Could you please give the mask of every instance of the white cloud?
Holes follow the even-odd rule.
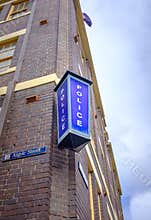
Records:
[[[151,218],[151,192],[145,192],[145,193],[137,195],[134,197],[132,199],[130,203],[130,208],[131,220],[150,220]]]
[[[151,35],[150,24],[151,20],[150,15],[151,4],[150,0],[129,0],[125,1],[115,0],[96,0],[92,1],[84,0],[80,0],[83,6],[92,19],[93,23],[92,28],[88,28],[89,39],[96,71],[99,83],[104,108],[110,137],[114,151],[122,187],[123,195],[123,203],[125,218],[127,220],[151,220],[150,206],[146,204],[147,198],[150,203],[150,193],[143,193],[151,188],[149,185],[151,177],[150,171],[151,161],[151,105],[150,101],[151,97],[151,76],[150,72],[151,68],[151,43],[150,39]],[[141,219],[136,213],[142,212]],[[148,212],[150,218],[146,217]],[[149,181],[145,183],[146,178]]]

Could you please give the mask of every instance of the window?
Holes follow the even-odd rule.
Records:
[[[12,4],[8,17],[8,19],[18,18],[19,17],[23,15],[27,12],[28,8],[28,2],[29,4],[28,0],[24,0],[26,1],[20,1]]]
[[[4,43],[6,44],[0,44],[0,72],[7,70],[10,67],[12,59],[15,49],[16,45],[16,41],[12,41],[14,42]]]

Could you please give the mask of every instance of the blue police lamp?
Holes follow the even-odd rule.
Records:
[[[54,90],[57,94],[57,117],[58,139],[58,147],[62,149],[69,149],[73,150],[77,152],[81,150],[90,140],[90,86],[92,83],[91,81],[76,74],[72,72],[67,71],[62,78]]]

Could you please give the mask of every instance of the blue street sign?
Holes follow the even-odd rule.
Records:
[[[78,151],[77,149],[81,149],[80,146],[85,146],[83,145],[89,141],[90,141],[90,86],[92,83],[91,81],[80,76],[74,73],[67,71],[56,87],[55,90],[57,93],[57,116],[58,138],[58,146],[61,148],[66,148]]]
[[[46,146],[45,146],[38,148],[34,148],[27,150],[16,152],[15,152],[8,154],[4,155],[2,160],[4,161],[2,162],[13,160],[20,159],[24,158],[38,155],[46,153],[47,149]]]

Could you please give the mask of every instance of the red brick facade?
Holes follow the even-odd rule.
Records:
[[[0,139],[0,220],[60,220],[64,219],[81,220],[91,220],[92,213],[92,208],[94,209],[94,218],[92,220],[110,220],[107,208],[107,203],[111,213],[112,219],[123,220],[120,199],[120,190],[117,183],[118,176],[114,168],[111,147],[107,137],[105,125],[101,110],[98,107],[95,101],[95,94],[92,86],[91,97],[91,129],[92,138],[95,148],[94,152],[91,142],[88,147],[92,158],[88,155],[88,150],[85,148],[78,153],[67,150],[59,150],[57,146],[56,100],[54,89],[56,85],[55,81],[39,85],[29,88],[19,89],[13,92],[8,106],[8,110]],[[91,80],[92,73],[90,65],[83,51],[83,43],[79,34],[78,43],[75,43],[74,36],[78,31],[75,6],[77,0],[29,0],[28,13],[25,15],[9,21],[5,21],[11,6],[12,1],[7,4],[2,5],[2,9],[0,13],[0,44],[2,37],[26,28],[26,33],[18,37],[15,52],[10,67],[15,67],[19,70],[17,84],[23,82],[56,73],[60,79],[67,69],[79,74],[82,72],[83,76]],[[14,152],[30,149],[47,145],[47,153],[40,155],[21,159],[3,162],[2,157],[7,154]],[[93,205],[94,207],[90,207],[90,181],[88,189],[78,169],[78,163],[79,161],[88,180],[88,172],[91,172],[92,176]],[[9,82],[13,80],[16,73],[11,72],[6,74],[0,75],[0,92],[2,91],[2,87],[7,86]],[[26,104],[26,97],[38,96],[38,101]],[[0,107],[3,108],[4,100],[8,97],[4,94],[0,96]],[[43,20],[48,20],[43,25],[39,22]],[[100,203],[97,201],[100,197]]]

